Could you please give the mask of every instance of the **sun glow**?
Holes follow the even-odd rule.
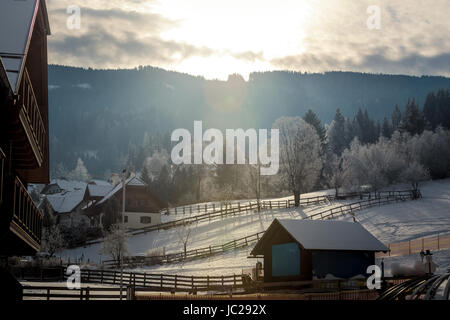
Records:
[[[249,73],[256,70],[271,70],[269,60],[288,55],[297,55],[303,53],[305,49],[303,41],[306,35],[306,30],[314,15],[315,6],[312,1],[306,0],[263,1],[249,0],[243,1],[231,0],[219,3],[214,1],[198,0],[187,1],[173,0],[160,2],[154,9],[170,18],[179,21],[179,27],[165,32],[160,35],[165,39],[188,43],[200,47],[214,49],[214,54],[206,57],[192,57],[181,62],[177,69],[189,73],[203,75],[208,78],[226,79],[227,75],[233,73],[239,73],[247,78]]]

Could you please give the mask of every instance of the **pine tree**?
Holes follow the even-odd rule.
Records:
[[[405,108],[405,112],[404,119],[403,128],[412,135],[420,134],[424,131],[425,127],[425,119],[422,112],[421,112],[414,99],[408,102]]]
[[[384,117],[383,124],[381,130],[381,134],[383,137],[390,138],[392,134],[392,129],[391,125],[388,120],[387,117]]]
[[[303,118],[306,122],[314,127],[322,143],[325,141],[326,135],[326,130],[317,116],[311,109],[309,109]]]
[[[144,164],[142,168],[141,175],[141,179],[149,186],[151,185],[152,181],[149,171],[146,165]]]
[[[392,112],[391,119],[392,127],[393,131],[394,131],[398,130],[401,124],[402,118],[402,114],[398,106],[399,105],[395,105],[394,111]]]
[[[327,133],[328,142],[330,145],[331,149],[335,154],[340,155],[344,149],[348,146],[348,142],[349,134],[351,126],[350,124],[346,124],[347,121],[341,113],[339,107],[336,111],[334,118],[332,122],[328,128]]]

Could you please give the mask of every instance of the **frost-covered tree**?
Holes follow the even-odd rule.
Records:
[[[321,146],[320,139],[314,128],[299,117],[283,117],[276,120],[273,126],[274,129],[279,129],[280,145],[280,169],[285,181],[294,195],[295,202],[295,206],[299,206],[300,198],[300,194],[311,190],[316,184],[322,168],[322,160],[320,156]]]
[[[190,238],[190,236],[192,232],[192,227],[193,226],[186,223],[181,226],[177,228],[177,234],[180,243],[183,247],[184,256],[186,257],[187,253],[187,248]]]
[[[342,158],[331,152],[327,152],[326,156],[326,160],[324,164],[324,171],[323,173],[326,180],[328,181],[328,185],[334,189],[336,198],[339,194],[339,190],[343,185],[345,181],[345,177],[346,173],[343,167],[343,162]]]
[[[51,258],[57,253],[63,250],[66,245],[63,235],[59,226],[56,218],[51,207],[47,201],[44,201],[42,207],[44,214],[42,233],[42,240],[40,250],[42,252],[48,253]]]
[[[106,234],[100,250],[101,254],[106,254],[112,257],[116,261],[120,261],[120,258],[126,256],[128,253],[127,239],[128,237],[124,229],[121,224],[116,224],[111,226],[109,230]]]
[[[89,181],[91,178],[86,167],[85,166],[83,160],[80,158],[78,158],[76,167],[75,168],[69,175],[70,179],[74,180],[83,181]]]

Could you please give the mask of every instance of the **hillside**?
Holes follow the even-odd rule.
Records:
[[[384,243],[389,243],[421,237],[438,233],[450,233],[450,179],[444,180],[423,183],[421,189],[423,198],[419,200],[402,202],[370,208],[356,212],[356,219],[373,234]],[[265,230],[275,218],[301,219],[318,212],[357,200],[347,200],[293,209],[266,210],[258,213],[226,218],[209,222],[205,221],[191,226],[191,234],[188,244],[188,250],[213,245],[221,244]],[[247,259],[253,245],[244,248],[197,260],[156,266],[146,267],[144,270],[155,273],[171,273],[195,275],[205,274],[214,275],[240,273],[244,269],[253,267],[256,259]],[[128,243],[130,255],[144,255],[150,249],[158,249],[165,248],[165,253],[173,253],[183,251],[183,246],[180,237],[180,228],[175,228],[131,237]],[[73,260],[82,257],[86,261],[96,263],[110,258],[98,254],[102,245],[97,244],[82,248],[78,248],[65,251],[62,257],[69,257]],[[440,262],[443,269],[450,267],[449,250],[436,253],[436,257]],[[351,217],[343,219],[352,221]]]
[[[105,170],[118,170],[123,163],[125,156],[137,146],[142,144],[145,133],[161,136],[162,146],[169,150],[170,139],[169,135],[174,128],[192,129],[194,120],[203,120],[205,128],[269,128],[279,116],[303,116],[309,108],[313,109],[324,123],[329,123],[338,107],[345,116],[354,116],[358,107],[367,108],[371,117],[378,120],[390,115],[396,103],[402,109],[409,98],[415,98],[422,107],[427,93],[442,88],[450,88],[450,79],[442,77],[420,77],[339,72],[330,72],[322,74],[306,74],[280,71],[276,72],[252,73],[248,82],[237,76],[232,77],[227,81],[216,81],[151,67],[129,70],[97,70],[58,66],[49,66],[49,96],[51,159],[53,169],[57,163],[63,163],[68,168],[74,168],[78,157],[82,158],[91,174],[102,179]]]

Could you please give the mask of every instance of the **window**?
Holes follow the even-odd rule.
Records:
[[[124,216],[124,223],[128,223],[128,216]]]
[[[296,243],[285,243],[287,244],[272,245],[272,276],[276,277],[279,276],[296,276],[300,275],[300,249]]]
[[[151,222],[151,217],[147,216],[144,216],[140,217],[140,223],[145,224],[150,224]]]

